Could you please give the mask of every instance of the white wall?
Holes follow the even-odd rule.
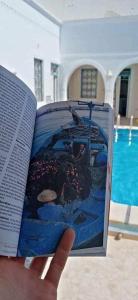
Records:
[[[48,12],[53,16],[57,18],[58,20],[62,20],[63,18],[64,11],[65,5],[65,0],[33,0],[33,2],[38,3],[36,4],[40,6]]]
[[[92,54],[119,53],[128,53],[138,51],[138,33],[137,29],[138,21],[138,16],[136,17],[113,18],[107,19],[102,19],[83,21],[65,22],[62,27],[62,39],[61,50],[63,55],[72,54]]]
[[[2,65],[11,71],[16,72],[18,77],[20,77],[32,90],[34,93],[34,58],[38,58],[43,60],[44,66],[44,103],[46,100],[46,96],[50,96],[53,97],[53,82],[52,77],[50,71],[50,66],[51,62],[60,63],[59,39],[60,31],[60,27],[56,24],[47,19],[27,4],[20,0],[0,0],[0,64]]]
[[[87,64],[92,65],[98,68],[102,75],[105,83],[105,100],[113,105],[113,96],[114,84],[118,74],[120,73],[120,71],[130,64],[138,62],[138,16],[134,17],[121,17],[113,18],[82,21],[67,22],[63,23],[61,34],[61,55],[62,59],[61,82],[61,98],[64,100],[66,97],[66,87],[70,76],[76,68],[82,65]]]
[[[83,65],[91,65],[97,68],[103,76],[105,87],[105,100],[113,105],[113,93],[115,80],[122,69],[129,65],[138,63],[138,16],[132,17],[123,17],[72,22],[67,22],[62,24],[61,37],[60,32],[61,27],[56,22],[54,23],[31,7],[25,1],[17,0],[0,0],[0,64],[12,71],[16,72],[19,77],[34,91],[34,57],[44,60],[44,102],[46,102],[46,96],[53,98],[53,79],[50,70],[50,62],[61,63],[60,72],[60,84],[59,82],[60,91],[59,100],[66,100],[67,96],[67,85],[70,77],[74,70]],[[137,99],[134,103],[137,105]]]

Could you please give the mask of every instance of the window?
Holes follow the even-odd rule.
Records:
[[[96,98],[97,94],[97,69],[93,68],[84,68],[86,69],[81,69],[81,98]]]
[[[43,61],[39,59],[36,59],[35,57],[34,62],[34,73],[35,89],[35,94],[38,102],[39,101],[43,101]]]
[[[53,77],[53,97],[54,103],[57,99],[58,95],[58,71],[59,65],[54,63],[51,63],[51,73]]]

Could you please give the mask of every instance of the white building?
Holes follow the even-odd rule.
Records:
[[[82,21],[67,22],[63,24],[61,34],[61,43],[62,65],[63,70],[62,79],[62,87],[63,99],[67,98],[67,87],[69,79],[73,72],[81,66],[84,70],[86,65],[92,66],[100,71],[103,81],[101,80],[101,76],[98,75],[97,81],[97,85],[99,84],[99,88],[97,87],[97,98],[101,100],[104,98],[113,105],[113,101],[116,101],[116,114],[119,110],[119,100],[123,102],[121,106],[126,105],[126,115],[129,116],[133,113],[136,117],[138,113],[137,80],[137,76],[138,68],[136,64],[138,61],[138,32],[136,29],[138,25],[138,17],[120,17],[101,19],[97,19]],[[132,72],[128,72],[128,83],[127,81],[124,87],[122,78],[118,76],[123,69],[124,69],[133,64],[130,68]],[[124,97],[122,100],[121,95],[122,89],[124,89]],[[117,79],[116,88],[116,93],[114,93],[114,87]],[[72,83],[73,86],[73,80],[71,77]],[[115,96],[115,100],[113,100]],[[74,95],[75,97],[75,90]]]
[[[60,35],[60,30],[61,24],[53,18],[44,14],[26,3],[21,0],[0,0],[0,64],[2,65],[14,73],[19,77],[35,92],[35,82],[34,75],[38,76],[38,80],[36,88],[39,95],[39,100],[43,102],[50,101],[50,97],[53,98],[53,86],[54,82],[51,70],[51,63],[60,64],[60,51],[59,47]],[[42,77],[42,84],[41,82],[40,77]],[[35,64],[35,70],[33,69]]]
[[[128,117],[132,114],[138,118],[138,86],[137,82],[138,66],[138,1],[134,0],[125,0],[125,6],[123,1],[115,0],[90,1],[91,0],[58,0],[48,1],[40,0],[36,1],[28,0],[0,0],[0,64],[6,67],[15,73],[29,85],[31,89],[35,92],[40,102],[39,105],[55,100],[65,100],[68,98],[76,99],[81,98],[95,98],[99,101],[104,101],[108,102],[115,107],[115,112]]]

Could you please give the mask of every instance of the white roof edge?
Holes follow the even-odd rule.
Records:
[[[34,1],[32,0],[23,0],[25,3],[29,5],[38,12],[46,18],[53,22],[55,24],[59,26],[63,25],[62,24],[62,21],[58,20],[57,18],[53,16],[39,5]]]
[[[77,22],[75,23],[90,22],[109,22],[111,21],[120,22],[120,20],[123,21],[131,22],[136,21],[138,21],[138,15],[121,16],[121,15],[119,16],[108,17],[94,18],[82,19],[66,20],[62,22],[63,24],[63,25],[68,23],[71,24],[69,23],[73,23]]]

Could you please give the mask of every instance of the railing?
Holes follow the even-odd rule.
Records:
[[[118,138],[118,128],[120,125],[120,115],[118,113],[117,118],[117,120],[115,134],[115,142],[117,142]]]
[[[133,115],[131,115],[130,119],[129,132],[129,147],[131,144],[132,138],[132,134],[133,122],[133,118],[134,120]]]

